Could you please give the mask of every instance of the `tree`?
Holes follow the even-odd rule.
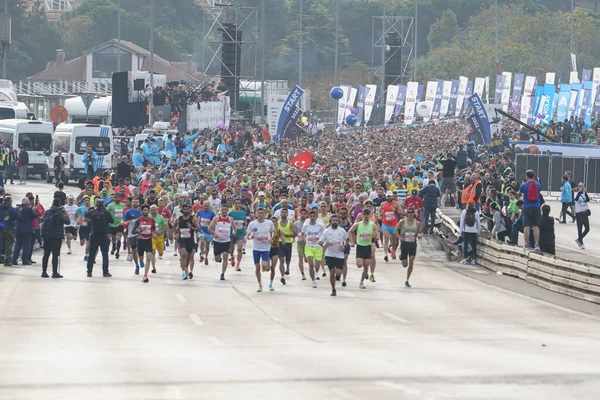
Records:
[[[60,32],[61,39],[67,53],[67,58],[70,59],[81,56],[83,52],[96,44],[98,40],[97,37],[98,35],[96,25],[92,19],[86,15],[78,15],[69,19],[68,23],[63,23]]]
[[[443,11],[441,18],[431,25],[430,31],[428,37],[428,42],[431,50],[438,47],[451,45],[455,39],[460,29],[457,22],[457,15],[451,10]]]

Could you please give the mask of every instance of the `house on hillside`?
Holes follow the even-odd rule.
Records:
[[[47,63],[46,69],[28,78],[29,81],[50,83],[64,81],[83,81],[91,84],[111,81],[113,72],[117,72],[118,58],[120,53],[121,65],[121,71],[149,71],[150,51],[131,42],[120,40],[120,52],[116,38],[112,39],[87,50],[82,56],[66,61],[64,49],[56,49],[56,58]],[[168,82],[181,81],[190,83],[197,82],[203,82],[207,80],[206,75],[198,71],[198,64],[189,56],[186,62],[173,62],[154,54],[154,73],[166,75]]]
[[[58,21],[63,13],[70,11],[78,7],[84,0],[42,0],[41,3],[45,10],[46,17],[51,21]],[[31,9],[37,0],[27,0],[26,3],[28,9]]]

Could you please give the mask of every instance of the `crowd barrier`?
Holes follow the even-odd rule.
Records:
[[[571,171],[573,179],[577,182],[585,182],[589,194],[600,195],[600,158],[586,157],[575,157],[555,155],[550,156],[546,155],[516,154],[515,169],[515,174],[518,179],[524,179],[526,171],[530,169],[535,171],[542,185],[543,191],[550,192],[560,192],[562,189],[562,179],[565,171]]]
[[[546,289],[584,300],[600,304],[600,268],[596,266],[573,262],[546,254],[540,255],[533,252],[527,252],[518,246],[513,246],[494,240],[479,237],[477,256],[479,265],[493,271],[516,277]],[[459,228],[453,220],[438,210],[438,217],[442,223],[440,229],[445,236],[455,239],[459,237]],[[451,244],[453,240],[448,240],[443,243],[445,248],[450,251],[455,251],[456,247]]]

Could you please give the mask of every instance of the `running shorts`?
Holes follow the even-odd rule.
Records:
[[[299,257],[303,257],[305,256],[305,252],[306,242],[302,241],[303,242],[299,241],[297,243],[297,252]]]
[[[341,269],[343,269],[344,265],[344,260],[343,258],[331,257],[325,257],[325,262],[330,271],[336,268]]]
[[[271,247],[270,252],[270,258],[274,258],[279,257],[279,247]]]
[[[321,261],[323,258],[323,251],[322,247],[310,246],[306,246],[304,251],[306,258],[311,257],[316,261]]]
[[[124,227],[122,226],[113,227],[109,226],[109,234],[113,236],[116,236],[116,234],[125,232],[124,231]]]
[[[366,246],[356,245],[356,258],[359,259],[367,260],[371,259],[372,255],[372,246],[370,245]]]
[[[391,233],[389,234],[395,234],[395,226],[391,226],[383,224],[381,227],[383,231],[387,231]]]
[[[184,239],[178,239],[178,245],[180,249],[184,249],[189,253],[193,252],[194,250],[194,243],[195,245],[193,238],[186,238]]]
[[[165,244],[164,236],[160,236],[158,237],[153,237],[152,239],[152,243],[153,249],[157,250],[160,253],[158,254],[162,254],[164,252],[164,248]]]
[[[400,260],[406,260],[409,256],[412,257],[416,256],[417,247],[416,243],[412,244],[414,243],[408,244],[403,242],[402,241],[401,246]]]
[[[131,250],[132,249],[136,249],[138,245],[138,240],[137,236],[132,236],[134,237],[128,237],[129,242]]]
[[[79,235],[81,240],[89,240],[90,230],[89,224],[88,226],[80,226],[79,231]]]
[[[444,177],[443,179],[442,177],[441,192],[443,194],[445,194],[448,189],[452,195],[453,194],[457,192],[456,182],[456,178],[454,177]]]
[[[215,257],[216,256],[218,256],[224,253],[228,253],[230,250],[230,246],[231,242],[213,242],[213,248]]]
[[[270,260],[270,251],[261,251],[253,250],[253,254],[254,264],[258,264],[262,261],[265,262],[269,262]]]
[[[206,242],[211,243],[213,240],[213,236],[208,233],[202,233],[202,232],[198,234],[198,238],[201,239],[205,240]]]
[[[72,226],[68,226],[63,229],[65,229],[65,233],[68,233],[76,237],[77,236],[77,232],[76,227]]]
[[[281,243],[278,250],[278,256],[281,257],[285,257],[286,264],[291,262],[292,252],[292,243]]]
[[[153,249],[152,244],[152,238],[146,239],[137,238],[137,250],[138,256],[142,256],[146,253],[152,253]]]

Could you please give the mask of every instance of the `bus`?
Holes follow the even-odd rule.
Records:
[[[52,135],[54,130],[52,122],[46,122],[24,119],[5,119],[0,121],[0,140],[7,145],[11,145],[16,151],[22,145],[29,156],[28,174],[39,174],[42,179],[46,178],[46,155],[51,145]]]

